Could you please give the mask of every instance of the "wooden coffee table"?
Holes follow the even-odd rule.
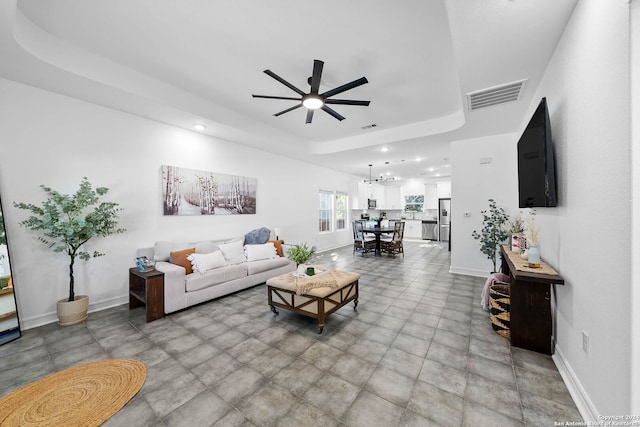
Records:
[[[269,279],[266,283],[268,291],[268,303],[274,313],[278,315],[277,307],[318,320],[319,333],[322,333],[327,316],[354,300],[354,311],[358,302],[358,281],[360,277],[358,273],[330,270],[308,278],[296,278],[293,272],[285,274]],[[300,289],[305,289],[303,294]]]

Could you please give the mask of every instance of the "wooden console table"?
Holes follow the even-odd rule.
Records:
[[[150,322],[164,317],[164,273],[156,270],[141,272],[138,268],[134,267],[129,269],[129,310],[146,304],[146,321]]]
[[[502,264],[501,268],[502,272],[510,277],[510,327],[511,345],[549,355],[553,354],[552,331],[553,322],[551,310],[551,284],[564,285],[564,279],[558,275],[547,274],[517,270],[513,259],[521,254],[512,252],[507,245],[501,246]]]

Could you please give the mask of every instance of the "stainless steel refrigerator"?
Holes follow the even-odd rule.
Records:
[[[439,198],[438,220],[439,236],[439,241],[449,241],[450,233],[451,204],[451,198]]]

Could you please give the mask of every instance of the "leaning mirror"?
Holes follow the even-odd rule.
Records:
[[[7,343],[20,337],[21,336],[14,292],[14,284],[12,279],[9,254],[1,200],[0,202],[0,345]]]

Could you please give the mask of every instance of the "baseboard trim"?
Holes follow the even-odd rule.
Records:
[[[569,392],[573,399],[580,414],[585,422],[596,425],[599,421],[599,415],[593,403],[569,364],[557,344],[555,348],[555,353],[552,358]]]
[[[24,319],[20,319],[21,330],[26,330],[53,323],[56,323],[58,319],[55,311]],[[97,303],[90,303],[88,312],[91,313],[100,311],[128,303],[128,295],[108,299],[96,302]]]
[[[460,268],[451,266],[449,272],[449,273],[456,274],[466,275],[469,276],[486,278],[490,275],[487,271],[471,269],[464,268]]]

